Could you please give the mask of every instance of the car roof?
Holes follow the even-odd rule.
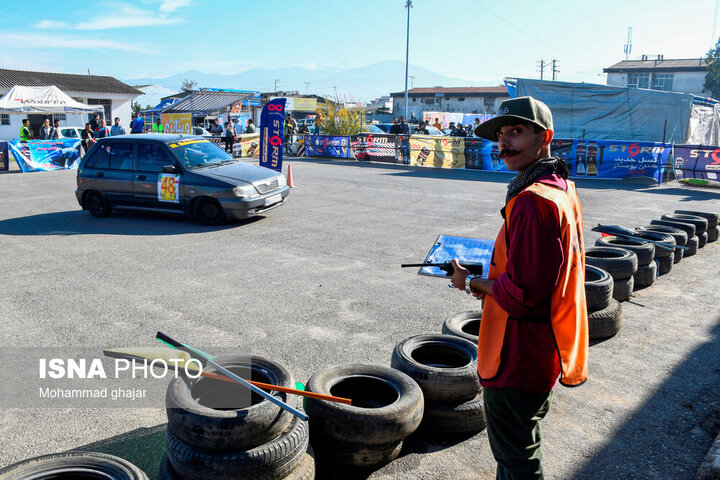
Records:
[[[143,134],[135,134],[106,137],[98,139],[98,142],[104,143],[108,141],[123,139],[123,141],[128,140],[138,141],[139,140],[146,140],[157,141],[169,144],[188,138],[202,138],[195,135],[167,134],[148,133]]]

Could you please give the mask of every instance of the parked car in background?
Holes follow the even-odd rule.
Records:
[[[197,136],[208,137],[212,137],[213,135],[206,129],[202,127],[197,126],[193,126],[195,127],[192,127],[192,134]]]
[[[307,125],[311,132],[314,126],[315,122],[314,116],[313,118],[304,118],[297,121],[298,128],[299,128],[303,125]]]
[[[60,126],[60,138],[68,138],[81,139],[81,133],[84,129],[84,127],[74,126]]]
[[[283,204],[289,192],[285,177],[274,170],[236,160],[210,140],[194,136],[162,134],[138,134],[99,139],[82,159],[77,172],[76,197],[81,207],[97,217],[106,217],[115,209],[138,210],[174,214],[188,214],[204,224],[215,225],[227,218],[241,219],[260,214]]]
[[[381,123],[374,125],[386,133],[390,133],[390,129],[393,124],[389,123]],[[445,134],[433,126],[426,126],[430,136],[431,135],[435,136],[440,135],[441,136]],[[409,124],[410,133],[413,134],[413,129],[419,125],[417,124]]]

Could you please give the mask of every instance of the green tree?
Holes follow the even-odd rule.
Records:
[[[704,85],[704,91],[709,93],[712,98],[720,99],[720,40],[719,38],[713,49],[709,50],[706,57],[706,61],[708,69],[708,73],[706,75]]]

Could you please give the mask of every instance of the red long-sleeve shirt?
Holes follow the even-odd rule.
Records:
[[[528,191],[517,196],[507,230],[508,249],[506,271],[493,283],[492,294],[499,305],[509,314],[501,356],[501,361],[498,374],[493,380],[482,380],[482,386],[492,388],[514,388],[535,392],[546,392],[553,388],[561,372],[560,362],[550,321],[550,299],[553,288],[558,281],[561,267],[565,259],[557,210],[555,204]],[[567,184],[563,178],[552,174],[541,177],[538,181],[567,191]]]

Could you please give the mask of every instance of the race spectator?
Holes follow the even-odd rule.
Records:
[[[164,126],[163,126],[160,118],[158,118],[153,125],[153,133],[163,133],[164,129]]]
[[[110,131],[110,135],[113,136],[121,135],[125,135],[126,133],[125,129],[121,126],[119,117],[115,117],[114,122],[115,122]]]
[[[234,145],[237,135],[235,124],[233,121],[230,120],[225,123],[225,130],[223,138],[225,145],[225,151],[234,157],[234,150],[233,152]]]
[[[22,142],[26,142],[30,140],[32,140],[32,135],[30,127],[30,123],[28,119],[23,119],[22,122],[22,126],[20,129],[20,141]]]
[[[91,120],[90,122],[93,132],[95,132],[99,126],[100,117],[99,114],[95,114]]]
[[[303,123],[299,128],[297,133],[305,135],[310,133],[309,126],[308,128],[307,124]]]
[[[323,119],[320,109],[316,110],[316,115],[314,121],[314,127],[313,134],[315,135],[319,135],[321,130]]]
[[[411,116],[410,123],[413,124],[418,123],[418,121],[413,112],[411,112]]]
[[[455,129],[453,134],[450,135],[460,137],[465,137],[468,135],[463,126],[461,123],[458,123]]]
[[[477,116],[474,120],[474,124],[473,122],[472,127],[470,130],[470,134],[472,135],[475,131],[475,130],[480,124],[480,120]]]
[[[404,164],[409,164],[410,151],[409,138],[410,131],[409,130],[409,125],[405,121],[405,117],[401,115],[399,123],[394,124],[391,128],[390,133],[397,135],[404,135],[400,138],[399,149],[399,155],[401,159]]]
[[[247,125],[244,132],[245,133],[249,134],[256,133],[256,128],[254,124],[252,119],[249,118],[247,121]]]
[[[217,120],[213,120],[215,121],[211,121],[210,133],[214,135],[222,135],[223,131],[223,128],[219,125]]]
[[[138,114],[135,114],[131,123],[131,133],[134,134],[139,134],[144,132],[144,121],[142,117]]]
[[[81,143],[83,148],[86,153],[95,142],[95,136],[90,123],[86,123],[85,128],[81,133]]]
[[[433,126],[439,130],[441,131],[443,130],[442,125],[439,121],[439,119],[437,118],[435,118],[435,122]]]
[[[284,142],[286,154],[287,153],[293,154],[292,150],[293,138],[297,131],[297,124],[296,120],[292,118],[291,114],[287,114],[285,121],[285,131]]]
[[[419,134],[429,135],[429,131],[427,130],[425,122],[421,121],[418,125],[418,126],[414,128],[414,133]]]
[[[394,117],[389,132],[391,134],[396,134],[394,135],[400,134],[400,126],[396,117]]]
[[[51,127],[49,118],[44,118],[42,126],[40,130],[40,139],[42,140],[46,140],[50,139]]]
[[[110,136],[110,130],[106,125],[104,120],[100,119],[98,127],[95,131],[95,138],[104,138]]]
[[[54,140],[58,140],[60,137],[60,131],[59,129],[60,125],[60,121],[58,120],[54,120],[54,124],[50,131],[49,135],[49,139]]]

